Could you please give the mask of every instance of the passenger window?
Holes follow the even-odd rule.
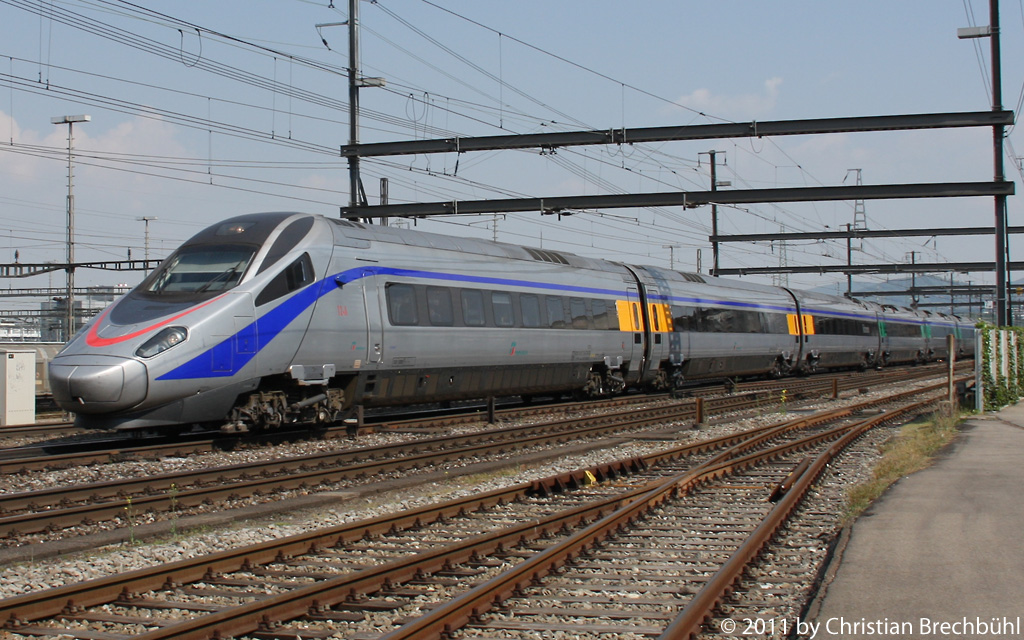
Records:
[[[522,318],[523,327],[540,327],[541,323],[540,304],[537,296],[529,294],[522,294],[520,297],[520,303]]]
[[[592,307],[594,322],[594,328],[600,330],[609,329],[609,320],[606,301],[602,300],[592,300]]]
[[[495,325],[502,327],[509,327],[514,326],[515,322],[511,294],[503,292],[491,292],[492,309]]]
[[[314,278],[312,263],[309,255],[305,253],[271,280],[257,296],[255,302],[257,307],[279,298],[312,282]]]
[[[438,287],[427,287],[426,292],[428,310],[428,314],[431,325],[436,326],[450,326],[454,325],[452,298],[450,289]]]
[[[732,331],[732,315],[731,311],[718,309],[706,309],[705,323],[706,331],[718,333],[727,333]]]
[[[466,326],[485,326],[485,320],[484,305],[482,292],[475,290],[461,290],[461,298],[463,314],[463,321]]]
[[[570,298],[570,312],[572,320],[572,327],[575,329],[586,329],[590,328],[590,324],[584,300],[579,298]]]
[[[762,313],[761,318],[764,332],[775,334],[786,334],[789,332],[787,319],[785,314],[775,313]]]
[[[552,296],[546,296],[546,305],[548,316],[549,324],[551,328],[560,329],[566,328],[565,314],[563,302],[560,297]]]
[[[413,285],[390,283],[385,288],[389,318],[392,325],[409,326],[418,324],[415,291]]]
[[[760,314],[756,312],[747,311],[742,313],[743,319],[743,331],[750,333],[761,333],[761,327]]]

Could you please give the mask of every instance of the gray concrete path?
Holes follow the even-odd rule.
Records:
[[[835,574],[817,605],[808,614],[808,621],[816,626],[815,640],[870,638],[1024,638],[1024,403],[969,420],[955,440],[929,468],[900,480],[854,524],[849,540],[841,552]],[[800,637],[811,637],[812,628],[806,624]]]

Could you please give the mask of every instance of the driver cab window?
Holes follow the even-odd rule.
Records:
[[[308,254],[304,253],[301,257],[296,260],[271,280],[256,298],[256,305],[260,306],[301,288],[314,280],[312,263]]]
[[[209,292],[221,292],[231,289],[239,283],[256,249],[248,245],[208,245],[202,244],[182,248],[155,272],[144,281],[142,287],[146,293],[159,295],[174,294],[194,295]]]

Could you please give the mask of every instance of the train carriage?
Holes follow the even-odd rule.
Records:
[[[975,322],[968,318],[963,318],[959,316],[953,316],[956,322],[957,353],[959,357],[970,358],[975,357],[976,338],[975,337]]]
[[[928,359],[945,359],[949,358],[948,335],[960,340],[956,318],[943,313],[933,312],[925,310],[924,313],[926,320],[927,355]]]
[[[878,325],[878,306],[870,303],[817,293],[800,292],[798,296],[804,332],[804,359],[801,365],[807,371],[851,367],[866,368],[875,366],[881,347]]]
[[[796,320],[797,308],[793,294],[783,289],[736,281],[729,281],[650,267],[639,268],[648,294],[654,332],[653,361],[672,378],[692,380],[707,378],[789,373],[800,358],[801,345]],[[665,318],[658,327],[659,317]]]
[[[840,298],[572,255],[568,253],[358,223],[299,213],[280,212],[240,216],[211,226],[185,243],[138,286],[94,319],[51,362],[49,372],[54,399],[83,426],[120,429],[183,428],[200,423],[233,430],[274,428],[285,423],[327,423],[359,407],[509,395],[573,394],[597,396],[619,393],[629,388],[672,389],[697,379],[804,373],[817,369],[924,360],[943,352],[928,343],[928,332],[966,331],[964,322]]]
[[[586,389],[619,390],[638,380],[638,369],[629,369],[642,346],[624,338],[618,312],[621,304],[638,298],[628,285],[629,273],[623,266],[576,256],[467,239],[458,239],[335,221],[335,233],[340,236],[330,268],[340,289],[328,304],[320,306],[297,358],[315,367],[326,357],[340,375],[349,377],[344,386],[366,406],[479,397],[515,391],[529,395]],[[353,241],[366,243],[362,248],[349,246]],[[325,352],[324,344],[336,345],[334,350]]]
[[[902,308],[891,305],[883,305],[878,322],[882,348],[880,365],[914,363],[926,362],[928,355],[927,322],[923,313],[906,308]]]

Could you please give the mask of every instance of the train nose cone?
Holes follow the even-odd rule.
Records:
[[[109,357],[96,357],[70,356],[56,358],[49,364],[49,374],[52,394],[57,403],[64,409],[78,413],[104,413],[131,408],[145,399],[148,387],[146,366],[137,360]]]

